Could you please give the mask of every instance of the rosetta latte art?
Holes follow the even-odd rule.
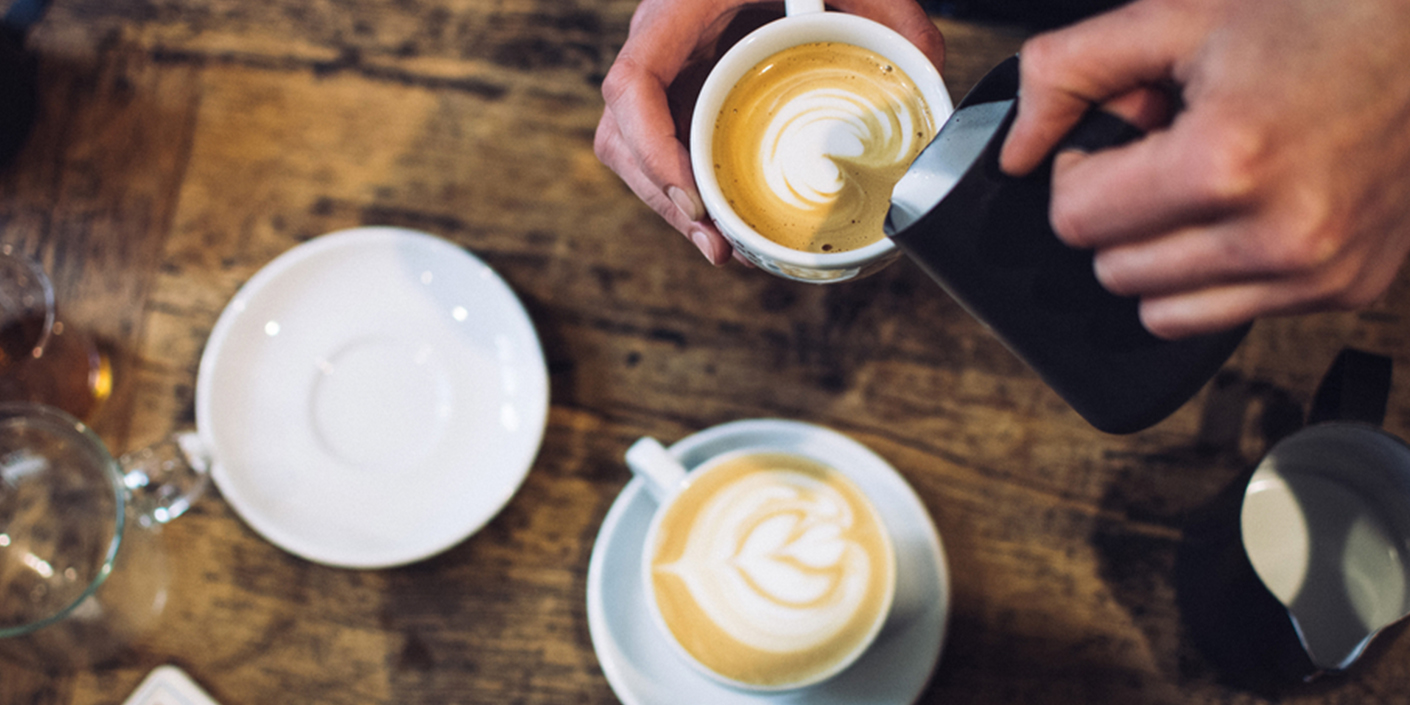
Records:
[[[878,516],[856,486],[837,471],[810,460],[789,454],[760,453],[741,457],[693,482],[660,523],[651,565],[654,596],[662,617],[683,647],[713,671],[738,681],[763,685],[795,681],[844,661],[869,641],[888,611],[894,577],[894,557]]]
[[[715,170],[722,190],[738,215],[757,232],[790,248],[815,252],[843,252],[880,240],[893,187],[934,134],[932,119],[913,81],[883,57],[857,47],[838,43],[816,43],[791,48],[763,62],[737,84],[722,109],[714,137]]]
[[[791,471],[765,471],[743,477],[714,495],[690,528],[684,555],[677,562],[658,568],[678,575],[709,619],[741,643],[764,651],[787,652],[813,648],[844,630],[866,596],[872,568],[864,551],[846,536],[855,521],[843,497],[823,483]]]

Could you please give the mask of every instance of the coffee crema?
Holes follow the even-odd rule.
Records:
[[[764,687],[802,683],[826,674],[867,646],[889,613],[895,578],[894,551],[880,518],[860,489],[838,471],[804,457],[779,453],[756,453],[732,459],[691,482],[660,519],[651,551],[651,586],[660,616],[682,647],[710,670],[735,682]]]
[[[875,52],[842,42],[816,42],[788,48],[760,62],[738,81],[725,100],[714,127],[712,154],[716,178],[723,194],[736,213],[756,232],[790,249],[820,253],[835,253],[858,249],[881,240],[893,188],[935,133],[934,121],[916,84],[901,68]]]

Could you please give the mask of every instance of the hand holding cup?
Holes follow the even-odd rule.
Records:
[[[713,264],[728,262],[733,248],[715,225],[696,187],[688,143],[691,107],[695,104],[700,78],[717,56],[717,45],[725,45],[739,26],[758,25],[758,10],[741,0],[729,0],[674,3],[663,0],[643,0],[632,21],[632,32],[602,86],[607,106],[597,130],[595,145],[598,157],[627,183],[633,191],[677,230],[689,237]],[[943,62],[943,40],[933,22],[916,3],[863,0],[839,0],[831,6],[854,19],[866,18],[893,30],[891,46],[903,46],[923,56],[938,84],[938,68]],[[823,15],[821,2],[790,3],[790,14],[797,14],[800,7]]]

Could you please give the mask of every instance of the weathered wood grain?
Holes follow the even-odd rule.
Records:
[[[176,571],[165,627],[121,664],[52,678],[0,662],[0,703],[117,703],[158,663],[178,663],[224,703],[614,702],[590,645],[584,600],[588,559],[601,518],[629,477],[621,453],[640,434],[672,441],[713,424],[749,417],[789,417],[836,427],[886,456],[918,490],[943,534],[953,576],[953,610],[946,650],[924,702],[1041,703],[1395,703],[1410,691],[1410,640],[1395,632],[1349,678],[1332,686],[1275,697],[1227,686],[1191,645],[1174,600],[1173,568],[1184,519],[1297,423],[1323,371],[1343,345],[1384,353],[1410,370],[1410,284],[1403,275],[1386,300],[1364,311],[1260,322],[1215,383],[1170,419],[1143,433],[1113,437],[1093,430],[914,267],[904,262],[864,281],[823,288],[787,283],[741,267],[712,268],[593,157],[592,135],[601,110],[600,81],[626,34],[632,0],[483,0],[256,2],[245,0],[59,0],[30,39],[43,73],[41,123],[17,162],[0,175],[0,238],[42,255],[54,272],[70,319],[103,337],[121,362],[115,396],[94,425],[116,450],[137,447],[194,422],[194,384],[203,343],[226,301],[263,264],[301,241],[360,223],[400,225],[432,232],[468,248],[498,270],[521,295],[543,342],[551,373],[552,406],[544,445],[522,490],[483,531],[440,556],[399,569],[365,572],[330,569],[291,557],[258,537],[214,493],[164,532]],[[956,98],[1023,41],[1020,32],[940,20],[949,48],[945,77]],[[1400,379],[1391,397],[1387,428],[1410,437],[1410,391]]]

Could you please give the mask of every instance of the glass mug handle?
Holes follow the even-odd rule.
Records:
[[[144,527],[167,523],[184,513],[205,491],[210,481],[211,457],[196,432],[187,430],[173,433],[163,440],[139,450],[127,453],[118,458],[129,507],[136,515],[137,521]]]
[[[116,458],[87,424],[54,407],[32,402],[0,403],[0,512],[21,509],[0,519],[5,541],[0,546],[0,590],[29,596],[29,601],[0,600],[0,654],[47,672],[106,663],[160,627],[170,585],[170,570],[164,544],[157,540],[162,525],[187,511],[208,485],[211,464],[198,435],[187,430],[167,435],[162,441]],[[33,566],[37,560],[44,569],[6,570],[14,565]]]

